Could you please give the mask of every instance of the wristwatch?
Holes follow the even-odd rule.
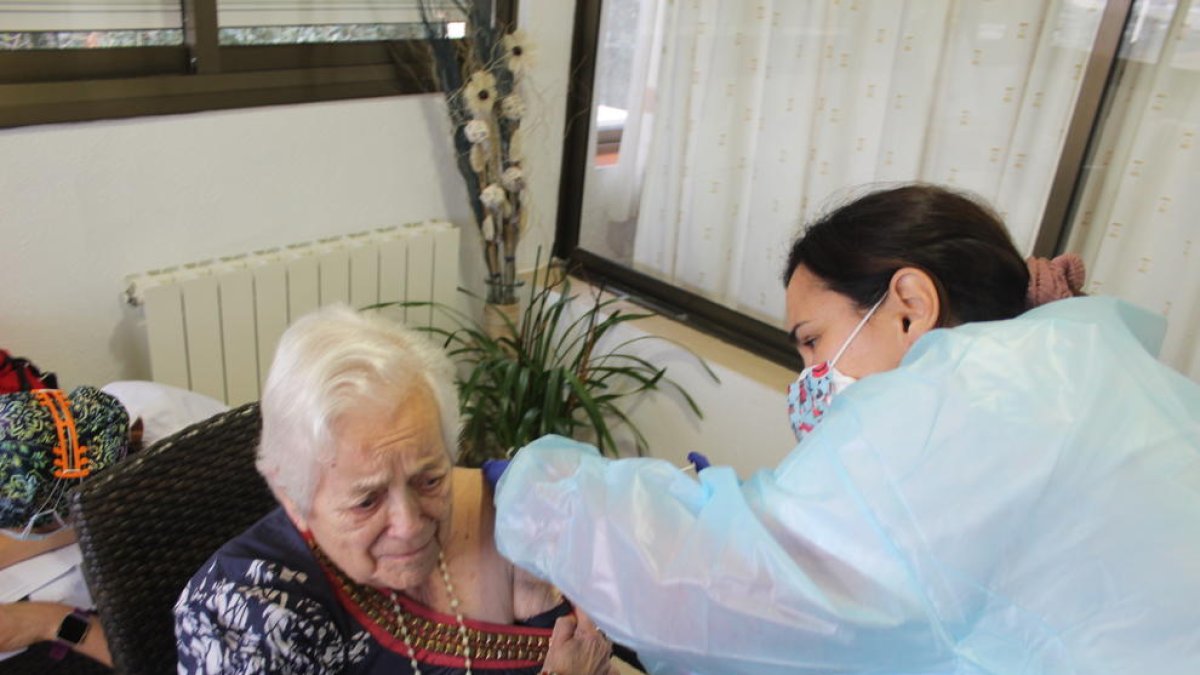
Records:
[[[52,659],[59,660],[65,657],[72,648],[79,645],[85,638],[90,628],[90,619],[94,615],[93,611],[76,607],[71,613],[64,617],[57,631],[55,641],[51,646],[49,655]]]

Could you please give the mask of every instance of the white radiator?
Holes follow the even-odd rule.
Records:
[[[149,272],[131,277],[126,299],[144,307],[152,380],[205,394],[233,406],[258,399],[280,335],[293,320],[322,305],[343,301],[356,308],[390,301],[435,301],[458,307],[456,292],[459,274],[459,230],[449,223],[435,222],[377,230]],[[412,326],[445,326],[445,314],[425,308],[390,308],[382,313]]]

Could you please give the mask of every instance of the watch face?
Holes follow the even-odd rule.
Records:
[[[73,613],[66,616],[60,626],[57,635],[57,639],[66,642],[77,645],[84,639],[89,627],[89,620]]]

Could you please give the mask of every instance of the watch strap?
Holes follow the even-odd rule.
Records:
[[[72,647],[76,646],[84,640],[90,629],[90,619],[95,613],[91,610],[75,607],[72,612],[64,617],[57,631],[56,638],[50,647],[49,656],[56,661],[64,658]]]

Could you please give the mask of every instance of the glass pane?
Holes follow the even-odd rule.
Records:
[[[271,2],[259,0],[218,0],[219,43],[223,45],[282,44],[374,41],[400,39],[418,39],[426,37],[418,3],[410,0],[383,0],[371,3],[342,0],[286,0]],[[428,3],[433,21],[443,27],[449,37],[454,37],[465,18],[455,3],[443,0]]]
[[[639,50],[648,47],[648,36],[639,32],[642,0],[609,0],[604,3],[598,55],[598,64],[593,99],[596,110],[594,127],[597,133],[595,160],[597,165],[608,166],[617,163],[627,115],[636,94],[630,91],[630,83],[635,74],[635,63]]]
[[[170,46],[183,44],[181,4],[179,0],[54,0],[0,0],[0,50],[61,49],[81,49],[148,46]]]
[[[219,33],[219,43],[223,45],[247,45],[302,44],[338,42],[361,42],[391,40],[420,39],[425,37],[424,26],[418,23],[398,24],[350,24],[246,27],[232,28],[220,28]]]
[[[947,184],[977,193],[1001,210],[1020,248],[1029,251],[1039,226],[1083,74],[1104,9],[1104,0],[798,0],[776,3],[746,3],[717,0],[609,0],[604,2],[589,164],[585,179],[580,240],[582,248],[764,321],[779,323],[783,313],[782,260],[799,224],[854,194],[865,185],[917,179]],[[605,148],[613,126],[621,127],[617,153]]]
[[[1073,209],[1068,250],[1081,254],[1088,267],[1089,293],[1118,296],[1166,317],[1169,323],[1160,358],[1200,382],[1200,267],[1194,257],[1200,256],[1200,120],[1200,0],[1138,0],[1124,36],[1115,84],[1108,94],[1099,134],[1089,153],[1081,195]]]

